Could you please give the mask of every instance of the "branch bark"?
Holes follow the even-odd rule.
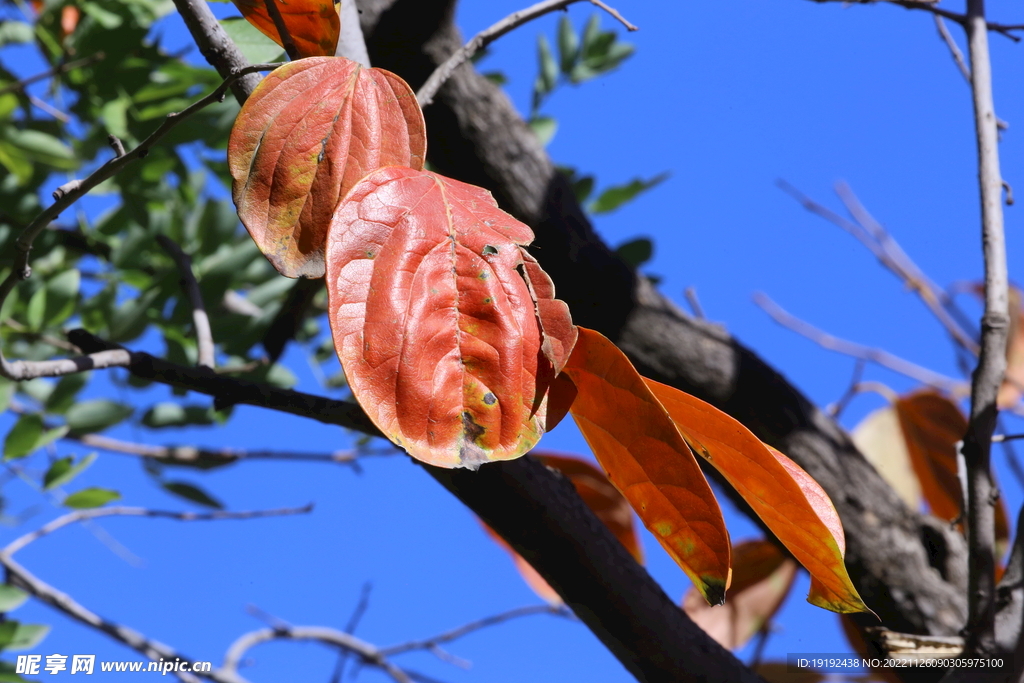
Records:
[[[981,323],[981,350],[977,366],[973,374],[970,417],[963,448],[967,471],[967,532],[969,551],[969,578],[967,636],[966,648],[969,653],[983,654],[995,652],[995,562],[994,513],[997,494],[991,475],[990,464],[991,440],[997,417],[997,395],[1004,378],[1006,367],[1005,351],[1009,326],[1008,301],[1008,279],[1001,198],[1002,186],[998,149],[998,133],[995,114],[984,0],[968,0],[965,24],[971,62],[971,81],[975,118],[981,202],[982,241],[985,269],[985,308]]]

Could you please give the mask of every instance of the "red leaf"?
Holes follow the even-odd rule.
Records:
[[[533,447],[544,431],[548,387],[574,344],[575,331],[564,304],[551,298],[554,289],[521,248],[533,239],[532,230],[499,209],[487,191],[424,171],[389,166],[368,175],[350,192],[335,214],[328,238],[327,280],[330,318],[335,346],[354,394],[376,426],[416,459],[438,466],[475,468],[489,461],[514,459]]]
[[[840,520],[829,498],[817,483],[789,458],[764,444],[738,421],[714,407],[686,393],[651,380],[644,381],[668,412],[692,448],[720,472],[793,555],[808,571],[812,578],[808,601],[823,608],[841,612],[867,611],[848,575],[844,562],[845,540]]]
[[[233,181],[233,197],[241,220],[261,250],[280,273],[290,277],[322,277],[325,271],[324,248],[331,219],[342,197],[365,175],[383,166],[397,165],[422,168],[425,153],[426,137],[422,115],[411,88],[396,75],[379,69],[366,69],[342,57],[318,57],[291,62],[275,70],[260,83],[243,106],[233,127],[228,148],[228,162]]]
[[[730,550],[729,538],[719,506],[692,453],[670,417],[629,361],[615,345],[598,332],[579,327],[579,340],[564,370],[580,391],[570,411],[582,433],[613,484],[628,500],[643,522],[711,604],[722,603],[728,582]]]
[[[233,0],[245,19],[265,35],[283,47],[284,43],[266,6],[266,2],[275,2],[284,24],[296,48],[299,57],[335,56],[340,33],[340,22],[338,4],[335,0]]]
[[[739,649],[764,626],[776,613],[788,594],[796,575],[797,564],[782,553],[775,544],[764,540],[753,540],[734,545],[732,550],[733,566],[732,582],[726,604],[718,606],[709,606],[692,587],[683,599],[683,608],[695,623],[727,649]]]

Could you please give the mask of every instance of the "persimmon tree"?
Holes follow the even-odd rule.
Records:
[[[128,445],[97,433],[130,417],[131,407],[108,399],[77,401],[87,371],[124,367],[138,386],[154,382],[213,397],[211,406],[176,402],[153,405],[140,418],[150,428],[228,420],[233,406],[245,403],[389,439],[482,519],[541,595],[572,610],[638,680],[759,680],[730,653],[777,609],[799,564],[811,575],[810,603],[848,616],[852,637],[885,652],[885,636],[869,630],[880,622],[893,632],[942,638],[966,629],[958,653],[1006,657],[1007,666],[984,673],[1003,681],[1020,678],[1021,549],[1016,547],[996,593],[996,538],[1008,543],[1006,513],[998,515],[988,456],[1004,369],[1009,313],[996,133],[986,36],[1016,28],[987,24],[978,0],[962,16],[920,1],[895,3],[960,23],[969,36],[980,167],[986,272],[981,340],[960,333],[978,354],[970,415],[960,426],[955,403],[931,393],[894,400],[914,475],[935,518],[915,510],[920,501],[899,494],[839,428],[751,352],[716,329],[679,312],[637,269],[629,251],[611,251],[595,234],[580,207],[586,183],[552,166],[537,139],[547,125],[536,108],[560,77],[584,81],[627,55],[592,21],[582,41],[563,22],[558,65],[543,42],[532,120],[525,122],[468,61],[491,41],[535,17],[573,4],[571,0],[541,2],[499,22],[463,46],[447,2],[237,0],[247,23],[221,24],[201,0],[174,1],[213,74],[140,41],[160,8],[140,2],[87,4],[41,3],[12,40],[36,40],[88,130],[70,149],[63,118],[38,120],[22,80],[0,93],[10,104],[0,158],[5,171],[7,269],[1,287],[8,405],[20,416],[5,440],[5,459],[18,462],[61,438],[106,450],[127,450],[165,465],[214,466],[246,457],[236,452]],[[22,591],[154,658],[184,657],[138,634],[127,635],[33,575],[11,556],[38,536],[73,522],[115,514],[195,519],[197,515],[108,506],[119,493],[90,487],[58,497],[72,513],[0,550],[12,596]],[[340,360],[348,401],[292,391],[278,360],[288,342],[315,338],[322,313],[331,331],[316,357]],[[389,659],[404,648],[376,648],[339,631],[277,627],[239,640],[209,679],[238,682],[238,662],[249,646],[276,637],[322,640],[403,681],[412,678]],[[664,593],[639,564],[627,504],[694,584],[682,607]],[[568,414],[576,421],[602,471],[563,457],[527,454]],[[708,476],[765,530],[766,541],[733,546]],[[58,219],[90,190],[116,188],[121,202],[100,218],[66,227]],[[75,170],[109,145],[114,156],[59,187],[45,206],[35,194],[54,169]],[[64,458],[49,462],[39,488],[58,492],[92,461]],[[158,467],[153,475],[167,491],[209,508],[219,503],[191,483],[165,480]],[[198,163],[230,186],[234,205],[204,197]],[[162,357],[130,346],[149,329],[158,330],[167,348]],[[104,33],[128,27],[141,37],[127,49],[105,47]],[[606,192],[593,206],[614,205],[658,179]],[[82,258],[107,263],[95,286],[82,285]],[[31,643],[43,631],[14,623],[8,645]],[[302,510],[209,513],[199,518],[250,517]],[[257,54],[274,63],[251,64],[232,36]],[[742,614],[745,633],[715,627]],[[179,146],[199,142],[203,153],[187,159]],[[98,76],[106,68],[123,75],[116,84]],[[590,0],[632,29],[615,8]],[[956,487],[958,449],[965,486]],[[756,598],[766,580],[777,588]],[[210,317],[212,301],[227,313]]]

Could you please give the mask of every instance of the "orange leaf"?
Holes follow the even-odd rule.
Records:
[[[335,56],[340,33],[339,3],[335,0],[233,0],[245,19],[265,35],[283,47],[285,46],[266,4],[273,1],[294,44],[299,57]]]
[[[602,472],[581,458],[545,452],[534,451],[530,454],[548,467],[559,471],[570,480],[583,501],[608,528],[638,562],[643,565],[643,551],[633,520],[632,511],[629,504],[608,480]],[[561,604],[561,598],[531,566],[485,523],[485,529],[492,538],[512,555],[517,568],[528,585],[543,599],[551,604]]]
[[[738,421],[707,403],[676,389],[651,380],[644,380],[666,409],[695,452],[703,457],[720,472],[793,555],[808,571],[812,578],[808,602],[837,612],[868,611],[851,582],[844,563],[845,540],[840,520],[829,498],[813,479],[787,457],[764,444]]]
[[[962,508],[962,491],[957,472],[957,443],[966,433],[968,424],[966,418],[954,402],[934,390],[924,389],[899,398],[894,404],[913,468],[921,485],[923,496],[933,514],[947,521],[958,519]],[[997,542],[997,556],[1001,557],[1008,547],[1009,527],[1005,504],[1001,498],[995,509],[995,519]]]
[[[629,361],[614,344],[598,332],[579,327],[579,339],[564,369],[580,391],[570,411],[599,462],[616,488],[622,493],[668,553],[687,574],[709,604],[721,604],[728,584],[730,549],[729,538],[719,506],[692,453],[664,408]]]
[[[232,193],[241,220],[261,250],[280,273],[290,277],[322,277],[325,271],[324,246],[330,221],[342,197],[364,176],[382,166],[396,165],[422,168],[425,153],[426,137],[422,115],[411,88],[396,75],[379,69],[367,69],[342,57],[319,57],[292,62],[275,70],[260,83],[243,106],[232,129],[227,152],[233,182]]]
[[[438,466],[475,468],[489,461],[514,459],[533,447],[544,431],[548,388],[576,340],[566,304],[553,298],[553,286],[540,268],[532,268],[522,246],[533,240],[531,229],[500,210],[487,191],[425,171],[393,166],[374,171],[357,184],[338,208],[330,228],[327,247],[327,280],[330,320],[336,349],[355,397],[379,429],[416,459]]]
[[[774,616],[788,594],[797,573],[797,564],[782,553],[775,544],[765,540],[753,540],[734,545],[732,549],[733,573],[728,599],[724,605],[710,607],[692,587],[683,598],[683,609],[701,628],[727,649],[739,649]]]

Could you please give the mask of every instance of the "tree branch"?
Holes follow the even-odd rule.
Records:
[[[375,646],[342,631],[326,627],[306,626],[289,626],[277,628],[265,628],[245,634],[237,639],[229,648],[225,656],[221,672],[224,679],[233,683],[241,683],[244,679],[239,678],[237,674],[238,665],[247,651],[258,644],[275,640],[310,640],[337,646],[358,656],[363,663],[382,669],[395,683],[411,683],[412,679],[408,673],[389,662]]]
[[[777,323],[809,339],[824,348],[865,361],[869,361],[920,382],[957,396],[963,396],[966,392],[966,384],[903,359],[881,349],[868,347],[841,339],[820,330],[790,314],[765,295],[757,292],[754,296],[754,302]]]
[[[507,33],[543,15],[566,8],[570,5],[583,0],[544,0],[525,9],[514,12],[503,19],[477,34],[462,47],[456,51],[444,62],[438,66],[417,92],[417,99],[422,109],[431,104],[438,90],[457,68],[485,47]],[[593,4],[603,9],[617,19],[631,32],[639,29],[622,17],[618,11],[599,0],[588,0]]]
[[[75,69],[91,65],[105,59],[106,54],[101,51],[87,57],[69,62],[64,62],[44,71],[5,86],[0,88],[0,96],[9,92],[16,92],[23,91],[28,85],[56,75],[66,73]]]
[[[219,519],[243,519],[263,516],[307,512],[312,508],[308,506],[304,508],[252,512],[182,513],[148,510],[143,508],[117,507],[77,511],[56,519],[38,530],[17,539],[0,551],[0,564],[6,569],[7,582],[23,589],[36,598],[75,620],[104,633],[152,660],[172,660],[179,659],[191,666],[196,660],[184,656],[164,644],[157,642],[130,628],[105,619],[86,608],[71,597],[38,578],[14,559],[13,554],[35,540],[71,523],[107,516],[121,515],[134,516],[161,517],[185,521]],[[201,675],[218,683],[238,683],[235,679],[223,676],[215,671]],[[177,677],[187,683],[198,683],[198,678],[190,673],[174,672]]]
[[[236,71],[249,66],[248,62],[214,16],[206,0],[173,0],[186,26],[207,62],[214,67],[223,78],[228,78]],[[234,81],[231,85],[231,91],[241,105],[260,81],[260,77],[254,72]]]
[[[248,66],[234,71],[213,91],[180,112],[168,114],[161,125],[135,148],[108,161],[86,178],[73,180],[60,187],[53,193],[55,202],[42,212],[24,229],[15,242],[15,261],[10,273],[0,284],[0,307],[17,284],[31,277],[30,254],[34,240],[63,211],[103,181],[117,174],[133,161],[147,155],[150,149],[175,126],[214,102],[220,101],[231,84],[248,74],[275,68],[278,64],[261,64]],[[0,349],[0,376],[17,381],[41,377],[54,377],[94,369],[123,366],[128,361],[122,352],[98,353],[74,358],[51,361],[8,361]]]
[[[171,257],[175,262],[181,275],[181,284],[186,293],[192,309],[193,325],[196,337],[198,353],[198,366],[212,369],[216,368],[215,353],[215,346],[208,316],[206,312],[201,291],[193,270],[191,257],[183,251],[179,245],[165,235],[159,234],[155,238],[158,243]]]
[[[963,449],[967,470],[968,491],[967,510],[967,532],[969,551],[969,577],[967,635],[967,652],[972,653],[990,653],[995,651],[995,601],[994,512],[997,494],[991,477],[990,462],[991,439],[997,420],[997,395],[1004,378],[1006,363],[1005,355],[1009,325],[1008,300],[1008,282],[1002,208],[1002,182],[998,151],[998,135],[993,101],[991,65],[989,53],[984,0],[967,0],[966,26],[971,64],[973,98],[978,156],[982,227],[982,240],[985,268],[985,308],[982,320],[981,352],[972,380],[971,407]]]

